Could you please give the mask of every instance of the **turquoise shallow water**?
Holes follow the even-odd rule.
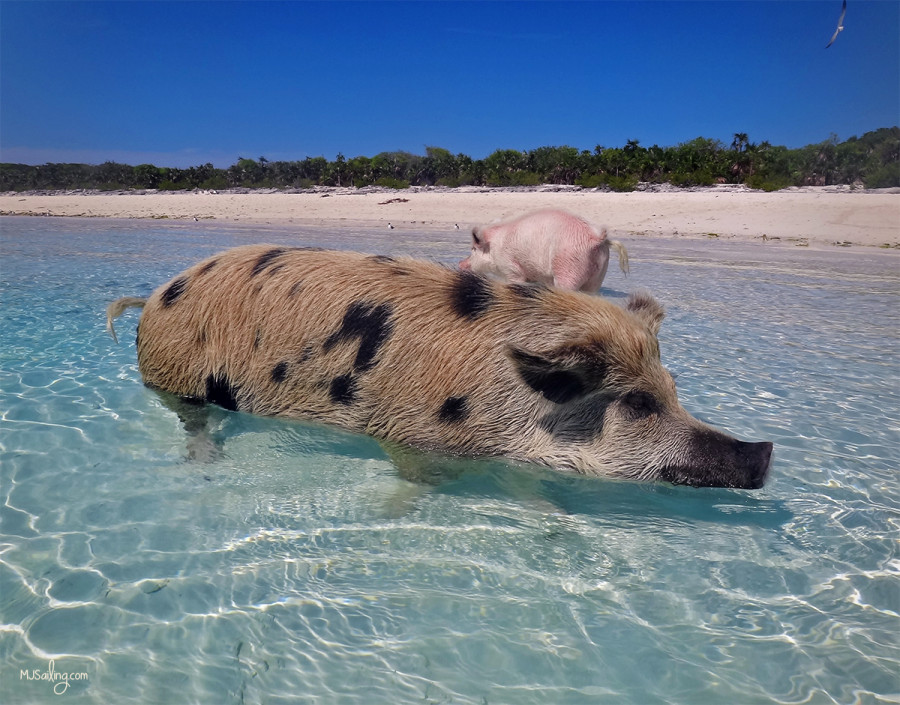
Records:
[[[519,464],[447,461],[430,484],[408,483],[373,440],[317,426],[214,410],[213,426],[225,455],[206,465],[185,461],[185,435],[175,415],[139,381],[133,342],[137,311],[118,320],[119,346],[104,331],[104,304],[120,295],[144,295],[201,257],[242,242],[267,241],[418,255],[453,263],[466,253],[465,233],[411,235],[401,232],[252,230],[223,226],[132,221],[3,218],[2,227],[0,389],[0,700],[4,703],[685,703],[868,703],[900,701],[900,514],[900,396],[897,353],[900,318],[900,257],[875,253],[786,249],[775,258],[759,245],[631,240],[632,274],[627,280],[612,266],[603,294],[616,299],[639,287],[652,290],[669,309],[661,336],[663,360],[674,373],[687,410],[747,440],[773,440],[777,455],[770,482],[760,492],[699,489],[578,478]]]

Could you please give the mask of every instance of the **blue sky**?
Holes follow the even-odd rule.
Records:
[[[747,133],[751,141],[796,147],[900,124],[900,1],[849,0],[844,33],[826,50],[840,14],[841,0],[548,2],[128,2],[50,2],[3,0],[0,4],[0,160],[37,164],[52,161],[150,163],[182,167],[210,162],[224,168],[241,157],[295,160],[309,156],[350,157],[400,149],[422,155],[427,144],[481,159],[496,149],[522,149],[561,144],[592,150],[596,145],[623,146],[628,139],[668,147],[703,135],[730,144],[735,131]]]

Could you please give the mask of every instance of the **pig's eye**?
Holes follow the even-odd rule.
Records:
[[[651,394],[647,392],[635,390],[628,393],[622,397],[622,403],[632,419],[638,419],[647,417],[660,411],[660,405],[656,398]]]

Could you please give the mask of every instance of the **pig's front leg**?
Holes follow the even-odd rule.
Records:
[[[504,268],[503,277],[508,283],[528,283],[530,280],[525,271],[518,263],[513,261],[508,263]]]

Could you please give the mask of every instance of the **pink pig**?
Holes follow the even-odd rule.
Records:
[[[470,255],[459,263],[460,269],[493,275],[509,282],[536,282],[553,285],[559,288],[594,293],[599,290],[608,268],[610,246],[617,252],[621,270],[627,275],[629,268],[627,251],[620,242],[607,239],[605,228],[600,231],[578,216],[559,210],[542,210],[505,222],[472,228],[473,245]]]

